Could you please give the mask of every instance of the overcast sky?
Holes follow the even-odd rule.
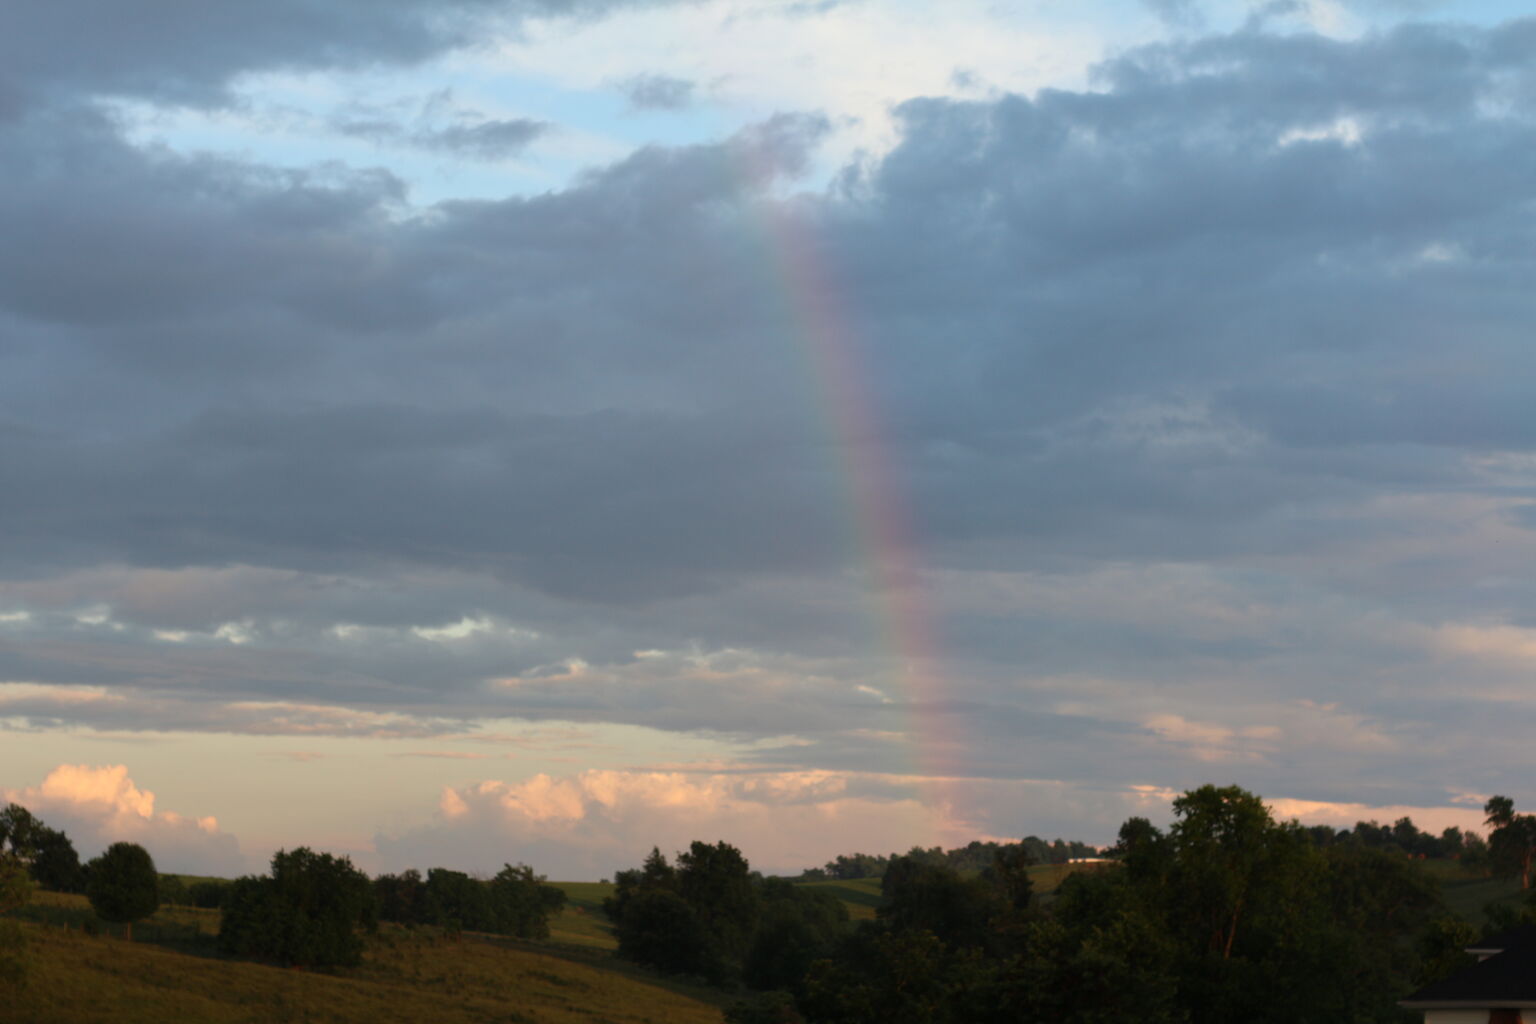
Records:
[[[1039,834],[1108,843],[1129,814],[1167,820],[1170,794],[1207,782],[1242,784],[1304,821],[1475,825],[1489,793],[1536,805],[1530,753],[1536,722],[1536,21],[1494,0],[1020,0],[272,0],[257,4],[50,0],[0,10],[0,792],[67,829],[87,854],[119,836],[144,842],[166,868],[242,872],[299,843],[350,855],[369,870],[527,862],[556,878],[595,878],[696,838],[737,842],[757,867],[793,871],[841,853]]]

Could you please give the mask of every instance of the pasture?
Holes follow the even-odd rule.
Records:
[[[254,1024],[301,1022],[328,1024],[500,1022],[504,1024],[719,1024],[721,1011],[714,994],[653,980],[602,955],[470,934],[453,941],[435,929],[385,926],[369,942],[361,967],[333,972],[304,971],[220,958],[215,951],[217,912],[168,907],[135,926],[133,943],[119,938],[120,930],[97,921],[82,897],[39,892],[37,901],[20,915],[29,943],[30,981],[24,990],[0,1008],[0,1020],[49,1024],[159,1024],[166,1021]]]

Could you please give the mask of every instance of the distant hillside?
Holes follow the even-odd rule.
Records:
[[[154,940],[129,942],[81,930],[93,918],[83,898],[42,893],[41,903],[26,910],[32,969],[29,987],[0,1012],[2,1019],[49,1024],[163,1024],[174,1020],[210,1024],[269,1024],[300,1021],[315,1024],[445,1024],[494,1021],[513,1024],[718,1024],[722,1014],[712,995],[654,981],[605,956],[584,960],[520,942],[470,936],[450,942],[433,929],[384,928],[369,944],[362,967],[332,974],[280,968],[210,956],[207,943],[199,954],[197,936],[217,929],[217,913],[167,909],[137,926],[134,934]]]

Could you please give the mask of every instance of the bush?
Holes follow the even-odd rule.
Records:
[[[349,858],[318,853],[302,847],[290,852],[279,851],[273,858],[270,876],[240,878],[230,888],[225,901],[219,940],[221,949],[231,954],[302,966],[353,966],[361,961],[362,941],[356,929],[373,930],[376,926],[374,890],[366,876],[352,865]]]

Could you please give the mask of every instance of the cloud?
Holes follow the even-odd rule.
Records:
[[[1056,775],[1077,787],[1198,784],[1217,762],[1259,792],[1415,806],[1441,787],[1508,792],[1516,774],[1477,748],[1517,751],[1531,723],[1509,687],[1529,629],[1533,460],[1527,216],[1534,190],[1529,26],[1416,26],[1349,39],[1248,29],[1129,49],[1099,65],[1095,88],[901,103],[893,148],[846,165],[827,189],[806,178],[830,132],[827,118],[785,115],[705,144],[650,145],[540,194],[418,208],[393,174],[331,164],[297,170],[131,142],[102,111],[66,103],[22,105],[0,117],[0,327],[7,339],[0,389],[8,542],[0,552],[1,712],[28,725],[436,737],[489,717],[632,723],[753,743],[788,735],[800,741],[742,753],[766,770],[898,771],[919,748],[966,777],[1012,781]],[[314,44],[262,37],[265,14],[206,14],[229,39],[209,52],[183,41],[155,86],[157,39],[94,62],[96,23],[81,17],[82,49],[29,42],[27,89],[152,92],[207,103],[237,69],[311,66],[340,33],[368,26],[342,60],[417,60],[459,41],[462,24],[411,37],[423,7],[327,7]],[[1447,707],[1443,670],[1426,652],[1454,659],[1464,698]],[[934,670],[935,693],[907,689],[913,662]],[[514,111],[463,125],[517,123]]]
[[[1390,824],[1404,817],[1410,817],[1421,830],[1438,834],[1446,828],[1453,827],[1481,835],[1485,832],[1484,814],[1480,808],[1449,806],[1373,806],[1357,803],[1334,803],[1280,798],[1266,801],[1278,819],[1297,819],[1308,825],[1326,824],[1338,828],[1352,828],[1357,822],[1368,821]]]
[[[210,104],[229,100],[225,88],[235,76],[269,70],[297,71],[363,67],[379,63],[411,65],[445,52],[483,42],[487,34],[512,28],[528,18],[590,16],[639,3],[635,0],[401,0],[384,4],[354,0],[316,5],[297,0],[282,0],[256,5],[187,6],[165,0],[149,0],[128,11],[109,0],[61,0],[57,3],[13,11],[0,47],[0,63],[14,79],[45,89],[144,96],[170,102]]]
[[[930,812],[910,793],[876,799],[850,793],[848,780],[826,772],[770,773],[750,771],[692,771],[593,770],[559,778],[540,774],[516,784],[492,780],[444,790],[434,824],[396,835],[379,835],[375,844],[389,869],[437,864],[492,871],[508,858],[529,861],[555,878],[595,877],[636,865],[653,844],[670,853],[696,839],[729,841],[743,849],[760,870],[792,872],[857,848],[886,852],[929,841],[939,834]]]
[[[534,141],[553,129],[547,122],[531,118],[495,118],[457,104],[452,89],[441,89],[419,101],[412,116],[402,118],[400,108],[409,105],[405,100],[384,106],[353,104],[330,118],[325,127],[344,135],[361,138],[383,145],[393,145],[446,153],[472,160],[495,161],[518,155]]]
[[[236,838],[220,831],[215,816],[189,817],[172,811],[156,810],[154,792],[140,789],[129,776],[127,765],[93,766],[62,764],[51,771],[39,785],[17,789],[0,789],[0,799],[21,804],[51,826],[66,831],[84,860],[90,858],[115,841],[128,841],[146,847],[160,871],[220,875],[238,874],[245,866]]]
[[[1144,4],[1162,21],[1170,28],[1198,28],[1204,21],[1204,12],[1197,0],[1143,0]]]
[[[654,73],[633,76],[619,82],[618,87],[628,100],[633,110],[683,110],[692,105],[695,98],[696,82],[663,74]]]

